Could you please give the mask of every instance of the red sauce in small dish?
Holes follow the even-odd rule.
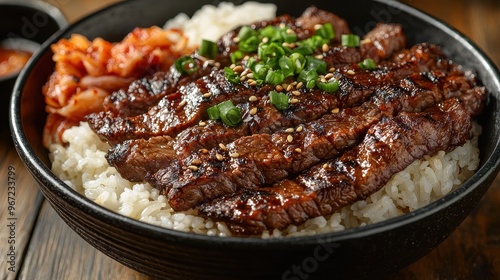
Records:
[[[32,53],[25,51],[8,49],[6,48],[0,47],[0,77],[9,75],[15,73],[19,72],[24,66],[32,55]]]

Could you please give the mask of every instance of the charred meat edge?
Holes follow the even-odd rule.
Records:
[[[362,143],[340,157],[315,166],[303,174],[294,179],[283,180],[271,186],[252,190],[246,190],[217,199],[200,207],[199,214],[221,221],[225,221],[231,231],[237,235],[254,235],[262,233],[264,230],[283,229],[290,225],[299,225],[311,218],[331,214],[342,207],[366,198],[384,186],[394,174],[404,169],[415,160],[442,150],[449,151],[458,146],[463,145],[470,136],[471,120],[466,107],[456,99],[450,99],[421,113],[401,113],[397,117],[387,118],[370,128]]]

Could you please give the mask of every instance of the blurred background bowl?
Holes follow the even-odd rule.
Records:
[[[383,222],[341,232],[281,239],[225,238],[205,236],[165,229],[128,218],[103,208],[73,190],[51,172],[47,151],[42,144],[42,131],[46,115],[41,88],[53,70],[52,53],[47,44],[29,63],[15,86],[10,112],[12,131],[15,145],[23,162],[37,181],[44,196],[66,223],[86,241],[110,257],[145,274],[163,279],[284,279],[379,278],[405,267],[428,253],[447,237],[465,218],[477,204],[495,178],[500,166],[500,80],[498,70],[490,60],[468,39],[445,24],[417,10],[395,1],[384,0],[334,1],[319,1],[309,0],[297,1],[277,0],[272,2],[278,5],[278,13],[289,13],[297,17],[308,6],[313,5],[336,13],[347,20],[354,31],[367,32],[384,14],[384,19],[402,24],[410,44],[428,42],[442,45],[445,53],[467,68],[476,71],[491,95],[490,102],[478,121],[484,126],[480,140],[481,164],[474,176],[455,191],[428,206],[406,215]],[[100,11],[74,24],[50,41],[55,42],[76,32],[91,38],[99,36],[112,41],[119,41],[136,26],[160,25],[181,11],[190,15],[204,4],[213,4],[213,1],[188,0],[171,2],[160,0],[125,1]]]
[[[20,1],[10,0],[8,1],[0,0],[0,48],[17,51],[24,51],[32,54],[36,52],[45,41],[57,31],[67,26],[68,24],[63,14],[56,7],[41,1]],[[2,119],[7,116],[7,108],[14,83],[20,71],[14,71],[5,75],[0,75],[0,108],[2,112]]]

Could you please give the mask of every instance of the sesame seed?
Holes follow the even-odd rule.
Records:
[[[202,127],[206,126],[206,122],[202,121],[200,121],[199,124],[199,126],[203,126]]]
[[[293,133],[295,131],[294,128],[288,128],[284,131],[287,133]]]
[[[215,61],[213,60],[207,60],[204,62],[204,66],[206,67],[210,66],[214,66],[215,65]]]
[[[219,147],[223,150],[227,150],[227,148],[223,143],[219,143]]]
[[[250,79],[254,79],[254,74],[252,73],[248,73],[246,76]]]
[[[249,68],[245,68],[241,74],[243,76],[245,76],[251,72],[251,69]]]
[[[329,70],[330,73],[332,73],[336,70],[335,67],[331,67]]]
[[[243,57],[243,61],[244,59],[246,61],[250,59],[250,56],[246,55],[247,56]]]
[[[198,171],[198,167],[194,165],[191,165],[187,167],[189,168],[189,169],[193,171]]]
[[[204,148],[199,151],[203,154],[208,154],[209,152],[209,150]]]
[[[293,140],[293,136],[292,135],[288,135],[287,137],[287,141],[290,142],[294,141]]]
[[[327,81],[325,77],[321,77],[323,78],[320,78],[320,80],[322,83],[326,83]]]
[[[297,85],[297,81],[295,81],[290,84],[293,86]]]
[[[297,148],[294,150],[298,153],[302,153],[302,149],[298,148]]]
[[[216,152],[216,156],[217,160],[222,161],[224,158],[221,154],[217,153]]]
[[[239,80],[242,82],[246,80],[247,78],[247,76],[243,75],[242,75]]]
[[[299,82],[296,86],[296,89],[299,89],[303,86],[303,82]]]
[[[355,71],[351,69],[347,71],[347,74],[351,75],[355,75]]]
[[[242,66],[240,65],[236,66],[232,69],[236,72],[239,73],[240,73],[244,70]]]
[[[234,70],[235,66],[236,68],[236,63],[235,65],[234,63],[230,65],[229,68],[230,68]]]
[[[215,62],[214,65],[216,68],[220,68],[221,66],[220,62]]]
[[[237,43],[240,42],[240,38],[238,37],[234,37],[233,40],[233,42]]]
[[[262,40],[263,43],[265,43],[269,42],[269,38],[268,37],[264,37]]]
[[[315,56],[316,59],[320,59],[320,60],[324,58],[325,57],[321,54]]]
[[[293,84],[292,86],[291,84],[287,86],[286,91],[292,91],[293,89]]]
[[[289,102],[293,104],[300,102],[299,101],[299,99],[293,98],[289,101]]]
[[[325,79],[330,79],[334,77],[335,76],[331,73],[327,73],[329,74],[325,75]]]
[[[369,38],[367,38],[363,40],[362,39],[361,44],[367,44],[372,42],[373,41]]]
[[[322,47],[322,51],[324,52],[328,52],[330,48],[329,48],[328,44],[323,44]]]
[[[236,153],[231,153],[230,156],[232,158],[236,158],[240,156],[239,153],[238,153],[234,152]]]
[[[339,113],[340,109],[338,108],[336,108],[331,111],[334,115],[335,114]]]
[[[201,160],[197,159],[194,159],[191,163],[191,165],[200,165],[201,164]]]
[[[295,42],[291,42],[293,43],[290,43],[288,47],[293,49],[294,48],[296,47],[296,43]]]
[[[257,85],[257,81],[253,80],[254,79],[249,79],[248,82],[249,85],[252,86],[256,86]]]
[[[275,91],[281,92],[285,89],[280,85],[276,85],[275,89],[277,90]]]
[[[288,88],[288,84],[286,83],[284,83],[280,85],[285,89]]]
[[[286,27],[285,23],[280,23],[279,26],[280,28],[284,29]]]
[[[295,34],[295,31],[292,29],[287,29],[286,32],[288,34]]]
[[[253,115],[257,114],[258,110],[255,106],[254,108],[251,109],[249,113],[251,114],[249,115]]]
[[[249,99],[250,102],[254,102],[258,100],[256,96],[250,96]]]
[[[296,129],[297,132],[299,132],[303,131],[303,126],[298,126]]]
[[[291,45],[289,43],[285,42],[283,42],[282,45],[284,47],[288,47]]]
[[[321,28],[323,26],[320,24],[316,24],[315,26],[314,24],[314,29],[317,30]]]
[[[330,166],[329,165],[325,163],[323,166],[324,169],[326,169]]]
[[[210,93],[207,93],[203,94],[203,96],[204,98],[208,98],[212,96],[212,94]]]
[[[301,94],[301,92],[297,90],[293,91],[292,90],[292,94],[295,96],[300,96]]]
[[[186,100],[182,100],[179,104],[180,107],[182,107],[186,105],[187,103],[187,101]]]

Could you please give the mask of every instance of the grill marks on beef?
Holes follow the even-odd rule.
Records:
[[[404,169],[415,160],[442,150],[449,151],[453,148],[464,144],[469,137],[471,121],[466,107],[455,99],[451,99],[422,113],[408,113],[404,112],[393,118],[387,118],[370,128],[361,144],[337,159],[313,167],[295,179],[284,180],[270,186],[252,190],[246,190],[214,200],[200,207],[199,212],[203,215],[226,222],[233,233],[247,235],[258,234],[267,229],[283,229],[292,224],[299,225],[310,218],[331,214],[342,207],[366,198],[388,182],[392,175]]]
[[[105,101],[105,111],[88,117],[89,126],[103,139],[114,145],[107,155],[108,162],[117,168],[124,178],[134,181],[147,181],[167,194],[171,206],[177,210],[185,210],[202,205],[199,213],[227,222],[233,232],[240,234],[256,234],[266,229],[283,228],[291,224],[300,224],[309,218],[332,213],[335,209],[365,197],[381,186],[392,174],[423,154],[460,145],[471,129],[461,124],[470,122],[468,115],[478,115],[487,95],[483,87],[479,87],[473,73],[465,73],[445,56],[436,45],[419,44],[405,50],[406,39],[400,26],[395,24],[380,24],[364,36],[360,48],[339,47],[340,36],[350,32],[345,21],[330,13],[311,7],[295,20],[287,15],[252,25],[253,28],[284,24],[294,30],[301,40],[313,35],[316,23],[332,22],[337,36],[327,51],[316,50],[315,56],[322,55],[329,68],[335,67],[334,77],[339,80],[340,90],[333,95],[315,90],[299,89],[300,95],[285,91],[290,97],[299,100],[284,111],[278,111],[269,101],[268,92],[275,89],[271,86],[253,87],[246,82],[236,85],[228,81],[220,69],[230,63],[229,54],[238,46],[233,39],[237,36],[238,28],[218,40],[220,54],[214,63],[208,63],[194,53],[193,57],[200,68],[194,75],[182,76],[174,69],[132,83],[128,90],[116,92]],[[206,108],[230,99],[243,111],[243,124],[233,128],[216,121],[207,120]],[[361,71],[356,64],[366,58],[372,58],[380,64],[376,71]],[[447,99],[454,100],[423,113],[416,113]],[[337,115],[330,112],[335,108],[341,109]],[[373,159],[380,160],[381,166],[373,164]],[[258,97],[256,101],[249,101],[250,96]],[[328,163],[328,168],[322,168],[324,162]],[[364,178],[359,172],[367,172]],[[454,98],[461,99],[460,105]]]
[[[425,75],[415,74],[402,80],[400,86],[388,86],[377,92],[373,99],[358,107],[343,110],[338,114],[324,116],[320,119],[302,125],[298,132],[290,133],[284,131],[272,134],[257,134],[240,138],[226,146],[226,150],[215,148],[208,153],[196,152],[185,160],[179,162],[181,171],[179,178],[174,180],[171,188],[166,188],[171,207],[178,211],[190,209],[220,196],[235,192],[241,189],[255,189],[262,185],[271,184],[307,169],[318,162],[335,157],[359,143],[369,127],[378,122],[384,117],[391,117],[402,111],[420,111],[441,102],[446,96],[442,88],[455,78],[437,74],[431,80]],[[165,179],[165,174],[169,175],[168,182],[172,182],[174,174],[160,170],[148,180],[153,185],[157,187],[169,186]],[[193,171],[187,168],[192,161],[201,162],[197,170]],[[225,160],[220,160],[221,155]]]
[[[419,60],[407,58],[409,60],[395,64],[388,64],[376,71],[363,71],[356,67],[356,76],[346,73],[355,66],[347,66],[337,70],[334,74],[339,81],[340,89],[336,94],[329,94],[317,90],[313,91],[301,90],[301,96],[288,95],[298,100],[298,103],[290,104],[290,108],[282,112],[278,111],[269,101],[267,94],[255,101],[244,103],[240,106],[243,110],[243,123],[237,127],[228,127],[220,122],[214,121],[208,121],[206,126],[195,125],[184,130],[174,139],[172,145],[177,153],[165,152],[161,161],[165,164],[164,168],[169,168],[167,163],[178,158],[184,159],[192,153],[201,149],[212,149],[220,143],[227,144],[241,137],[256,134],[270,134],[290,127],[294,127],[317,119],[337,108],[348,108],[356,106],[367,100],[376,90],[385,85],[397,84],[402,79],[416,72],[424,70],[447,70],[448,64],[439,65],[434,61],[441,60],[442,54],[431,46],[423,46],[418,49],[426,49],[426,57],[420,56]],[[133,139],[117,144],[116,148],[111,149],[108,154],[108,161],[110,165],[115,166],[124,177],[132,181],[140,181],[145,179],[148,174],[155,174],[156,169],[145,169],[139,165],[136,172],[122,172],[122,168],[130,171],[129,162],[134,162],[135,152],[126,150],[135,146]],[[253,116],[249,113],[252,108],[257,108],[259,112]],[[143,155],[138,154],[139,159]],[[142,140],[137,139],[142,144]]]

